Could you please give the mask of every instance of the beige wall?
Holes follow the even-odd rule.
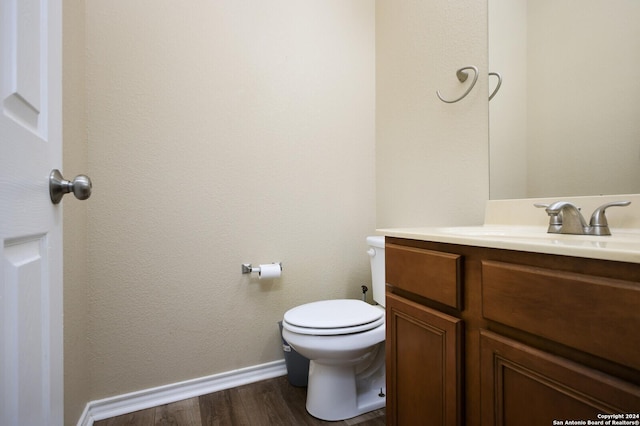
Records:
[[[63,224],[64,240],[64,358],[65,425],[71,425],[76,423],[88,400],[90,385],[88,378],[90,369],[88,339],[88,322],[89,318],[87,291],[88,278],[87,249],[87,212],[88,202],[80,202],[68,196],[62,204],[64,211],[64,220]],[[77,174],[88,173],[87,164],[88,148],[86,126],[85,65],[84,0],[63,0],[63,9],[63,165],[64,177],[71,178]]]
[[[376,123],[377,223],[379,227],[480,224],[483,220],[484,204],[488,196],[487,97],[487,4],[479,1],[446,1],[378,0],[376,4]],[[470,65],[478,66],[480,73],[477,85],[466,98],[455,104],[442,103],[436,96],[436,89],[451,100],[467,88],[456,79],[456,69]]]
[[[65,274],[66,398],[67,419],[78,419],[82,405],[95,399],[282,359],[276,324],[286,309],[307,301],[339,297],[359,297],[360,285],[370,281],[364,238],[378,226],[480,223],[488,189],[486,93],[486,6],[476,1],[444,2],[352,1],[192,2],[108,0],[85,2],[86,11],[65,9],[65,36],[82,37],[86,27],[86,51],[81,41],[74,41],[66,66],[86,61],[65,73],[65,106],[78,116],[65,116],[65,126],[74,130],[74,145],[79,145],[87,128],[88,170],[94,182],[94,194],[88,203],[87,231],[65,226],[65,254],[70,270]],[[447,106],[436,99],[435,90],[454,95],[459,88],[454,70],[469,64],[478,65],[483,73],[469,99]],[[240,263],[284,261],[284,274],[279,280],[264,283],[240,274]],[[87,268],[72,269],[76,257],[80,263],[87,236]],[[84,163],[65,149],[65,165]],[[86,76],[86,101],[82,81],[68,81],[77,72]],[[82,362],[78,370],[70,362]]]
[[[89,204],[89,332],[92,399],[133,391],[283,359],[276,321],[292,306],[319,299],[360,296],[360,285],[369,281],[365,237],[375,230],[374,49],[374,3],[368,0],[240,2],[236,1],[197,2],[106,0],[86,2],[89,166],[94,182],[94,195]],[[262,282],[241,273],[242,262],[265,263],[282,260],[284,268],[282,279]]]

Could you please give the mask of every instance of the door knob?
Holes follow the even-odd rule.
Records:
[[[91,196],[92,184],[90,178],[84,175],[78,175],[71,181],[65,180],[58,169],[54,169],[51,173],[49,179],[50,198],[54,204],[58,204],[66,193],[74,192],[73,193],[78,200],[86,200]]]

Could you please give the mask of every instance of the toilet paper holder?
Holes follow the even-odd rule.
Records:
[[[248,263],[244,263],[243,265],[242,263],[242,274],[255,273],[260,273],[261,269],[260,267],[253,267],[252,264]],[[281,271],[282,269],[282,262],[273,262],[273,264],[278,264],[280,268]]]

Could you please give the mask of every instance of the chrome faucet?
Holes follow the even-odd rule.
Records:
[[[548,233],[587,235],[605,236],[611,234],[605,212],[607,208],[615,206],[628,206],[631,201],[622,201],[607,203],[595,209],[591,217],[589,224],[587,224],[578,207],[571,202],[563,201],[558,201],[548,205],[544,204],[535,204],[536,207],[544,207],[550,219],[549,224]]]

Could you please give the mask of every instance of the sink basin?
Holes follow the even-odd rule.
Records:
[[[437,228],[441,233],[446,234],[463,237],[497,237],[520,238],[547,238],[548,236],[546,227],[532,226],[513,226],[486,225],[482,226],[472,226],[450,227]]]
[[[533,244],[557,244],[576,246],[590,245],[596,247],[619,246],[640,249],[640,233],[627,230],[613,230],[613,235],[607,236],[580,235],[548,233],[547,227],[533,226],[489,225],[483,226],[467,226],[434,228],[442,235],[448,235],[454,238],[503,240],[504,241],[519,240]]]
[[[537,239],[556,242],[577,243],[593,242],[602,243],[630,244],[640,247],[640,232],[636,232],[628,230],[613,230],[613,235],[607,236],[582,235],[547,233],[547,227],[533,226],[489,225],[481,226],[442,227],[433,229],[443,235],[449,235],[453,237],[470,238],[518,239],[528,240]]]

